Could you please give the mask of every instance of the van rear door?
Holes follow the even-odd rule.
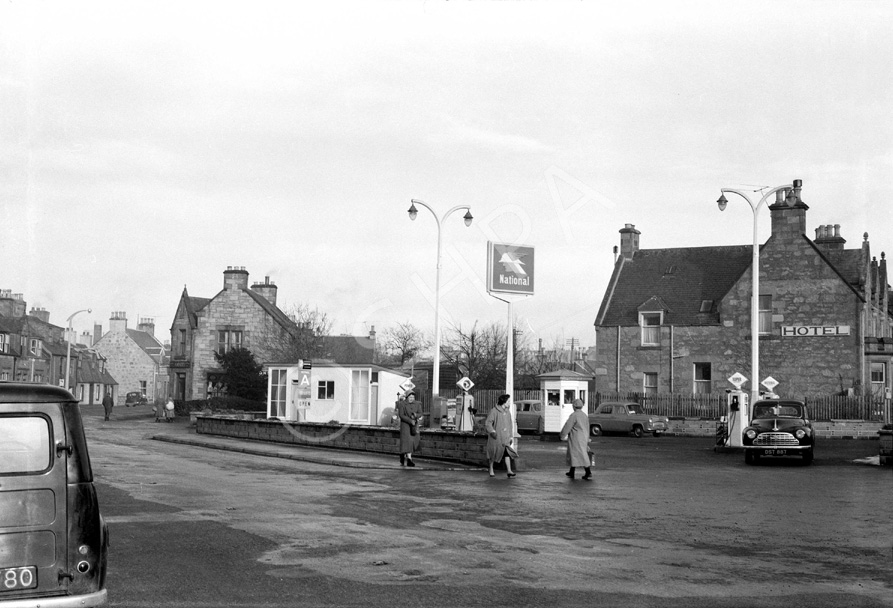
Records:
[[[67,460],[69,452],[64,421],[58,405],[21,403],[14,406],[0,403],[0,602],[14,599],[19,595],[57,595],[66,593],[69,572],[67,538]]]

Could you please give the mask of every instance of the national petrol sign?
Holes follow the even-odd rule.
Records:
[[[488,291],[524,295],[534,295],[534,248],[530,246],[503,244],[488,242]]]

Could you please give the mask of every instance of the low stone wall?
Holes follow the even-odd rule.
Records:
[[[878,432],[883,426],[883,422],[841,420],[833,420],[829,421],[813,421],[813,428],[818,438],[841,438],[878,439]],[[718,423],[717,419],[671,418],[667,435],[701,437],[714,437]]]
[[[345,449],[399,455],[399,430],[387,427],[332,424],[326,423],[302,423],[273,420],[250,420],[211,415],[196,415],[196,433],[288,444],[303,445],[311,447]],[[486,436],[447,431],[422,429],[420,440],[420,447],[414,452],[414,456],[475,465],[486,465]]]

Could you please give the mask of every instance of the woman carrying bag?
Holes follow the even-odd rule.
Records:
[[[580,399],[576,399],[573,404],[574,411],[567,420],[560,433],[561,441],[567,440],[567,463],[571,469],[565,474],[573,480],[576,467],[584,467],[585,472],[581,479],[588,481],[592,479],[591,466],[591,457],[589,451],[589,427],[588,416],[583,412],[584,402]]]

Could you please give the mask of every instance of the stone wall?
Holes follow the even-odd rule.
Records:
[[[251,414],[240,416],[195,415],[196,432],[200,434],[216,435],[242,439],[326,448],[345,449],[393,455],[399,454],[399,431],[393,428],[315,423],[300,423],[271,420],[250,420]],[[422,430],[420,448],[414,452],[414,456],[474,465],[486,466],[486,436],[438,430]],[[822,439],[849,438],[878,439],[882,424],[877,422],[843,421],[813,422],[817,438]],[[703,437],[713,446],[718,421],[707,419],[670,419],[669,436]],[[555,439],[554,434],[550,434],[549,439]]]
[[[395,455],[399,455],[399,430],[385,427],[369,426],[357,426],[321,423],[301,423],[272,420],[246,420],[217,416],[207,416],[197,415],[196,420],[196,433],[218,435],[244,439],[309,446],[316,448],[337,448]],[[475,465],[486,465],[486,436],[438,430],[423,430],[421,432],[420,448],[414,451],[414,455],[421,458],[428,458]]]

